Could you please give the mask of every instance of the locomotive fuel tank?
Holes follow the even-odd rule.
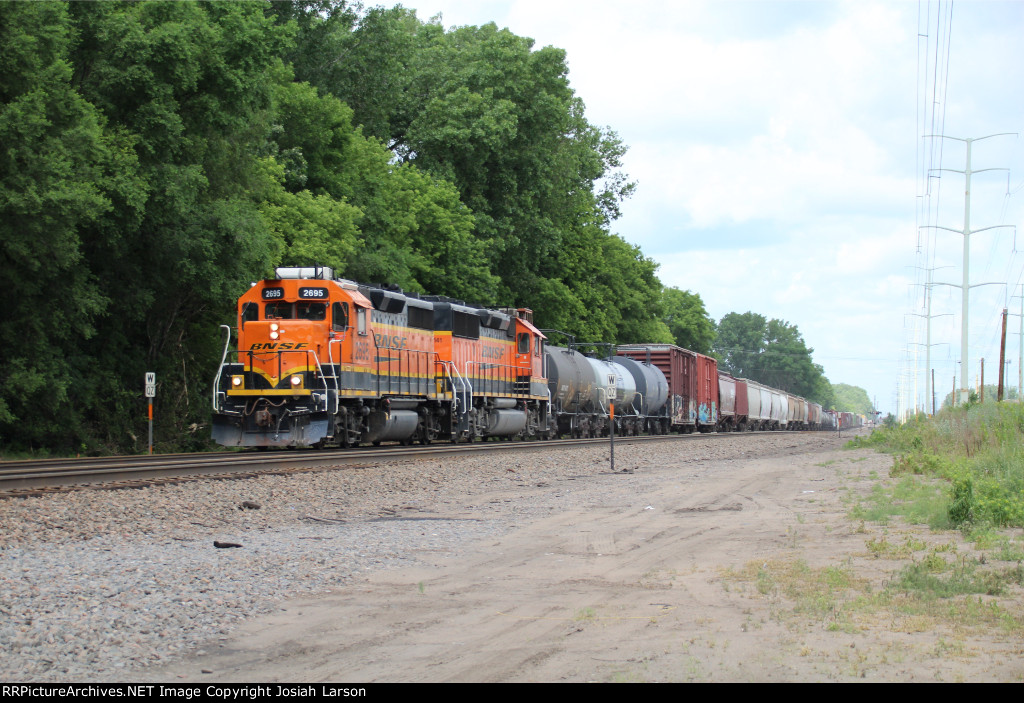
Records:
[[[417,428],[419,418],[416,412],[412,410],[390,410],[390,412],[384,412],[380,411],[369,414],[367,431],[363,433],[362,442],[378,442],[392,440],[406,440],[413,436]]]

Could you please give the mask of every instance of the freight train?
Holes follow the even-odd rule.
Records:
[[[762,429],[825,429],[854,424],[798,397],[719,372],[714,358],[667,344],[624,345],[597,355],[583,353],[584,345],[549,346],[547,334],[533,325],[533,312],[526,308],[489,309],[441,296],[416,295],[391,287],[366,285],[335,277],[328,267],[278,267],[273,278],[255,283],[237,302],[237,349],[231,350],[231,328],[227,326],[223,358],[213,385],[213,439],[221,445],[233,447],[341,447],[396,441],[404,443],[509,438],[595,437],[610,434],[731,431]]]

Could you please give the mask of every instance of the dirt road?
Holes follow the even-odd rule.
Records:
[[[482,519],[473,506],[557,499],[570,508],[552,508],[501,537],[479,541],[461,553],[420,554],[423,567],[374,573],[364,582],[319,598],[291,601],[278,613],[250,620],[229,639],[166,667],[141,672],[142,678],[177,682],[254,681],[316,682],[445,681],[637,681],[1020,680],[1024,670],[1022,632],[938,624],[878,603],[849,606],[882,591],[899,564],[874,556],[864,545],[883,536],[895,544],[909,534],[926,542],[957,540],[957,536],[928,534],[927,528],[864,525],[848,517],[848,504],[888,474],[891,458],[865,450],[845,451],[835,436],[803,434],[737,449],[724,457],[696,462],[676,445],[659,445],[658,451],[618,449],[618,464],[636,472],[613,474],[602,464],[522,489],[467,496],[463,507],[446,502],[417,513],[427,531],[433,519]]]

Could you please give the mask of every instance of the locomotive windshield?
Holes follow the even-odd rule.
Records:
[[[316,321],[326,320],[326,304],[321,302],[305,302],[293,303],[280,301],[265,304],[265,319],[296,319]]]

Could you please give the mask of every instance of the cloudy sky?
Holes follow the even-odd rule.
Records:
[[[970,228],[1022,224],[1024,188],[1024,2],[837,2],[729,0],[621,3],[602,0],[406,0],[424,21],[440,13],[445,27],[491,23],[567,51],[572,86],[585,103],[590,122],[614,129],[629,147],[624,169],[639,186],[614,230],[659,262],[662,282],[700,293],[712,318],[749,310],[796,324],[831,382],[863,386],[884,412],[898,411],[898,388],[912,408],[915,388],[921,404],[925,397],[925,269],[934,268],[933,281],[961,283],[963,235],[934,227],[964,228],[964,175],[938,169],[965,170],[965,143],[921,138],[932,133],[972,139],[1007,131],[1021,134],[984,140],[973,146],[971,170],[1009,168],[972,175]],[[981,357],[986,358],[986,383],[997,380],[1000,309],[1019,313],[1024,253],[1024,232],[1002,227],[971,236],[970,283],[1003,282],[972,289],[969,322],[969,379],[973,385]],[[960,289],[933,286],[932,360],[940,401],[960,372]],[[1016,385],[1019,317],[1010,317],[1010,377]]]

